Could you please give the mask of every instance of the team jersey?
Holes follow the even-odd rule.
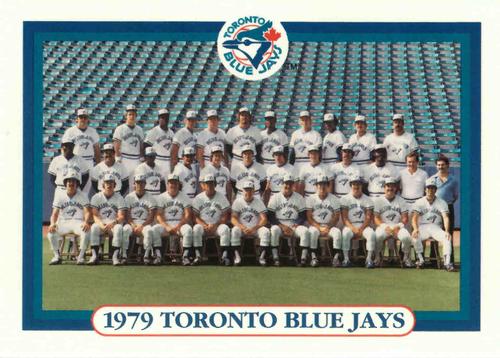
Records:
[[[376,144],[376,139],[374,135],[370,133],[366,133],[360,137],[355,133],[349,138],[349,142],[352,146],[354,153],[352,161],[355,164],[366,164],[370,162],[370,153]]]
[[[125,122],[116,128],[114,132],[113,140],[120,141],[121,145],[120,150],[122,157],[129,159],[138,159],[140,156],[141,144],[144,139],[144,134],[142,128],[137,125],[133,127],[128,126]]]
[[[393,165],[388,163],[381,167],[377,167],[375,163],[365,166],[362,172],[362,176],[368,184],[368,191],[371,196],[379,196],[384,194],[384,186],[385,180],[389,178],[393,178],[399,181],[399,172]]]
[[[424,170],[417,168],[416,172],[412,174],[409,172],[408,167],[400,171],[401,189],[401,196],[406,200],[412,201],[420,198],[425,195],[425,183],[428,178],[428,174]]]
[[[337,161],[338,157],[337,151],[338,147],[343,146],[341,145],[347,142],[346,138],[343,133],[339,130],[335,130],[334,132],[329,133],[325,136],[323,140],[322,153],[322,163],[334,163]]]
[[[437,225],[441,227],[443,224],[443,215],[448,213],[448,206],[446,202],[438,197],[437,196],[431,205],[425,196],[416,201],[413,207],[413,211],[419,214],[418,224],[421,225],[429,224],[433,224]]]
[[[330,193],[322,200],[317,193],[312,195],[306,199],[306,210],[311,210],[313,218],[315,222],[321,225],[327,225],[331,223],[332,218],[336,213],[340,211],[340,202],[335,196]]]
[[[197,144],[197,139],[195,133],[190,131],[187,127],[183,127],[176,132],[173,138],[173,143],[178,145],[179,146],[178,153],[178,158],[181,160],[184,147],[191,147],[195,148]]]
[[[396,195],[391,201],[387,199],[385,195],[374,199],[374,213],[380,215],[382,222],[388,224],[397,224],[402,222],[402,215],[408,212],[408,208],[406,203],[400,196]]]
[[[128,194],[125,198],[125,203],[129,210],[130,217],[134,223],[139,224],[144,223],[148,216],[151,211],[157,207],[157,204],[154,197],[149,192],[145,192],[143,196],[139,198],[135,191]]]
[[[79,190],[71,197],[68,196],[67,192],[59,195],[55,196],[53,204],[53,208],[59,209],[58,223],[60,221],[76,220],[81,221],[85,220],[84,219],[84,208],[90,207],[89,200],[86,194]]]
[[[98,190],[101,191],[103,190],[103,179],[106,174],[111,174],[115,179],[116,184],[115,188],[115,192],[119,192],[122,187],[122,181],[128,180],[129,176],[127,171],[122,163],[115,161],[111,167],[107,166],[104,161],[102,161],[90,170],[90,177],[92,181],[97,181],[98,185]]]
[[[124,199],[120,194],[115,192],[110,198],[107,198],[103,192],[99,192],[93,196],[90,203],[91,207],[97,209],[100,217],[102,221],[106,224],[115,220],[117,216],[119,210],[126,210],[127,206]]]
[[[268,206],[268,210],[275,213],[277,221],[284,225],[291,226],[297,223],[300,215],[305,209],[305,201],[303,196],[293,191],[291,197],[286,198],[281,191],[271,197]]]
[[[310,162],[303,165],[300,170],[299,176],[299,180],[305,184],[305,188],[304,190],[306,198],[310,196],[316,192],[316,181],[319,176],[327,176],[329,181],[332,180],[333,177],[328,167],[324,164],[320,163],[314,166]]]
[[[178,192],[176,196],[172,197],[168,192],[163,193],[157,197],[158,208],[165,210],[163,216],[168,225],[173,226],[178,225],[181,221],[184,215],[184,210],[191,207],[191,203],[192,199],[189,198],[181,192]]]
[[[418,149],[418,144],[413,134],[405,132],[401,135],[397,135],[394,133],[389,134],[385,139],[383,143],[387,150],[387,158],[388,162],[401,167],[406,165],[406,155]]]
[[[254,161],[251,166],[247,167],[241,162],[237,162],[232,164],[231,171],[231,180],[236,182],[236,188],[241,195],[243,190],[242,186],[244,182],[249,180],[253,182],[255,190],[253,191],[258,194],[263,180],[264,182],[266,178],[265,170],[262,164],[258,163]]]
[[[160,169],[156,164],[154,167],[150,167],[145,161],[139,165],[137,167],[134,171],[134,177],[137,175],[141,175],[146,181],[145,190],[150,193],[154,195],[159,195],[160,193],[161,182],[163,179]]]
[[[312,129],[310,131],[306,132],[301,128],[293,132],[291,138],[290,143],[290,147],[294,149],[295,155],[295,163],[305,163],[309,161],[308,152],[307,148],[311,145],[315,145],[321,147],[322,143],[322,139],[320,133]]]
[[[364,194],[363,194],[358,198],[356,198],[350,193],[342,197],[341,202],[341,209],[348,209],[348,218],[351,223],[355,226],[360,226],[364,222],[366,215],[366,211],[374,208],[373,200]]]
[[[266,179],[270,182],[271,192],[273,194],[280,192],[282,188],[283,182],[283,178],[285,174],[292,174],[292,176],[298,180],[298,175],[295,167],[287,163],[282,166],[277,166],[279,165],[274,164],[268,167],[266,171]]]
[[[69,160],[63,155],[59,155],[52,160],[50,164],[48,169],[48,173],[56,176],[55,184],[60,188],[64,188],[63,178],[66,172],[70,169],[72,169],[79,173],[81,177],[89,172],[89,166],[87,162],[82,157],[75,155]]]
[[[211,148],[214,146],[219,146],[224,149],[225,143],[226,134],[222,129],[217,129],[217,133],[214,133],[207,128],[197,134],[197,146],[203,149],[203,157],[206,162],[210,161],[211,155]]]
[[[74,154],[79,156],[88,161],[93,161],[94,155],[94,145],[99,143],[99,136],[95,128],[88,127],[84,130],[79,129],[77,126],[72,126],[65,131],[64,136],[68,136],[73,139],[75,145],[74,148]]]
[[[230,204],[226,197],[220,193],[216,192],[212,198],[208,197],[204,191],[198,195],[194,198],[192,207],[194,211],[205,223],[210,224],[214,224],[218,223],[221,219],[222,215],[230,208]]]
[[[227,183],[230,182],[231,177],[229,169],[222,164],[218,169],[211,163],[207,163],[203,169],[201,170],[200,177],[201,178],[205,177],[208,173],[213,175],[216,181],[216,190],[222,194],[226,196],[227,193],[226,190]]]
[[[280,145],[284,147],[288,146],[289,141],[286,133],[279,129],[276,130],[269,134],[267,129],[260,131],[262,138],[262,148],[261,157],[264,164],[274,164],[273,152],[273,148]]]
[[[174,133],[171,129],[163,130],[160,126],[156,126],[148,131],[145,138],[144,142],[152,146],[156,153],[156,160],[165,161],[170,161],[171,154],[171,150],[174,134]]]
[[[238,222],[248,228],[253,228],[257,226],[260,221],[260,214],[266,212],[267,210],[264,204],[260,198],[253,198],[251,202],[247,202],[243,197],[238,197],[233,203],[232,208],[232,212],[238,215]]]
[[[241,161],[241,148],[246,145],[253,145],[255,148],[262,143],[262,137],[260,131],[257,127],[251,126],[246,129],[242,129],[238,124],[228,130],[226,136],[226,140],[227,144],[232,145],[232,153],[235,160]]]
[[[198,178],[197,171],[194,165],[191,165],[191,168],[186,167],[182,161],[175,166],[173,173],[177,175],[182,185],[182,193],[191,199],[195,197],[197,192],[198,184]]]
[[[352,164],[348,166],[344,166],[342,162],[334,164],[331,168],[331,171],[334,182],[334,194],[338,196],[342,196],[348,194],[350,191],[350,179],[353,177],[362,177],[362,173],[359,167]]]

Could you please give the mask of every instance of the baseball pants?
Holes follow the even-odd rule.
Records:
[[[139,159],[134,159],[126,158],[122,156],[121,158],[121,162],[125,169],[129,177],[129,192],[133,192],[134,190],[134,172],[138,165],[141,163]]]
[[[376,252],[379,253],[382,251],[384,242],[387,239],[393,236],[388,236],[385,230],[389,225],[385,224],[380,224],[382,225],[378,226],[375,232],[376,240]],[[409,232],[405,228],[401,228],[398,233],[397,239],[401,241],[401,249],[405,255],[409,254],[411,246],[411,236]]]
[[[302,247],[309,247],[310,245],[309,231],[305,226],[299,225],[294,231],[293,237],[299,238],[299,245]],[[271,247],[275,247],[279,246],[279,240],[282,235],[282,229],[277,225],[273,225],[270,230],[271,242]]]
[[[269,246],[271,241],[270,237],[270,233],[269,229],[265,227],[262,227],[257,230],[256,236],[259,238],[261,247],[267,247]],[[235,226],[231,230],[231,246],[240,246],[241,244],[241,238],[243,234],[240,228]]]
[[[220,240],[220,246],[225,247],[230,246],[231,241],[230,234],[230,230],[228,226],[224,224],[222,224],[217,227],[216,232],[216,236],[218,236]],[[196,224],[193,228],[193,243],[194,247],[202,247],[202,239],[204,235],[204,229],[202,225]]]
[[[71,234],[77,235],[80,239],[80,253],[79,257],[83,257],[84,254],[88,246],[90,238],[90,232],[84,232],[81,227],[83,223],[82,221],[72,220],[66,221],[61,221],[57,223],[57,228],[56,232],[52,233],[48,232],[48,239],[50,243],[54,255],[59,257],[59,253],[60,241],[64,235]]]
[[[434,239],[440,243],[443,247],[443,255],[449,259],[451,252],[451,240],[447,240],[446,236],[447,232],[442,229],[437,225],[433,224],[425,224],[419,226],[419,238],[414,241],[415,250],[419,253],[423,252],[422,242],[430,238]]]
[[[374,251],[376,246],[376,238],[374,230],[370,227],[366,227],[362,232],[362,236],[366,241],[366,247],[367,251]],[[345,226],[342,231],[342,250],[351,250],[351,241],[354,236],[354,234],[349,227]]]
[[[155,166],[157,167],[161,174],[162,178],[164,178],[166,181],[166,177],[171,173],[171,169],[170,167],[171,165],[170,160],[162,160],[157,157],[155,161]]]
[[[332,239],[333,243],[333,248],[336,249],[341,249],[342,247],[342,239],[340,230],[336,227],[332,227],[329,232],[328,235]],[[320,235],[320,231],[315,227],[310,226],[308,229],[310,241],[310,248],[314,250],[318,248],[318,244]]]
[[[124,227],[120,224],[115,224],[112,230],[111,237],[112,235],[112,246],[117,247],[122,247],[123,239],[123,231]],[[98,224],[94,223],[91,227],[90,234],[90,242],[91,246],[99,246],[101,241],[101,237],[104,233]]]
[[[193,231],[191,226],[185,223],[180,229],[180,235],[182,238],[182,244],[183,248],[189,248],[193,247]],[[162,225],[158,224],[153,227],[154,235],[154,241],[153,245],[156,247],[161,246],[162,242],[161,237],[166,235],[166,230]]]
[[[145,249],[155,247],[161,246],[161,239],[158,246],[154,236],[153,226],[147,225],[143,227],[142,233],[143,243]],[[129,239],[132,234],[133,230],[131,225],[127,224],[123,226],[123,240],[121,248],[122,248],[122,252],[127,252],[129,245]]]

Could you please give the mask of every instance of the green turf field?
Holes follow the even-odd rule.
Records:
[[[173,266],[130,266],[114,267],[110,265],[88,266],[76,266],[73,262],[50,267],[48,263],[52,256],[48,243],[44,239],[43,282],[43,308],[51,310],[91,310],[100,305],[107,304],[263,304],[404,304],[415,310],[433,310],[442,311],[459,309],[459,272],[449,273],[443,270],[430,269],[420,270],[413,269],[383,268],[371,270],[363,268],[335,269],[330,267],[312,268],[278,267],[232,267],[210,266],[189,267]],[[460,257],[457,249],[455,257]]]

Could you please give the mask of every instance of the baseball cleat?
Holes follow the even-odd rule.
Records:
[[[113,266],[117,266],[121,265],[121,263],[119,259],[117,258],[113,258],[112,261]]]
[[[99,261],[97,257],[97,256],[95,257],[91,257],[87,263],[87,265],[97,265]]]
[[[306,259],[301,259],[299,263],[297,263],[297,267],[302,267],[306,266],[307,262]]]
[[[280,263],[279,258],[275,258],[274,261],[274,265],[275,267],[279,267],[280,265]]]
[[[319,262],[317,258],[313,258],[311,261],[311,267],[317,267],[319,266]]]
[[[153,265],[161,265],[162,262],[161,257],[156,257],[153,262]]]
[[[266,266],[266,259],[264,258],[259,258],[259,259],[258,261],[261,266]]]
[[[85,264],[85,260],[82,258],[78,258],[76,262],[76,265],[83,265]]]
[[[183,257],[182,261],[182,265],[184,266],[188,266],[192,264],[191,263],[188,257]],[[194,265],[194,260],[193,263]]]
[[[49,265],[57,265],[62,263],[62,261],[60,257],[56,256],[54,256],[49,263]]]
[[[373,262],[372,261],[368,261],[365,266],[366,268],[371,269],[375,268],[375,266]]]
[[[122,265],[126,265],[128,264],[128,260],[127,257],[122,257],[120,262],[121,262]]]
[[[231,266],[231,262],[229,258],[225,257],[222,260],[223,265],[227,266]]]
[[[342,266],[342,267],[346,268],[348,267],[352,267],[352,263],[349,261],[343,261]]]
[[[424,261],[422,260],[420,260],[416,262],[416,268],[419,269],[423,269],[424,267]]]
[[[415,266],[410,259],[408,259],[404,261],[404,267],[409,268],[411,268],[415,267]]]
[[[144,265],[149,265],[150,263],[150,259],[148,258],[144,258],[143,261]]]
[[[444,266],[447,272],[454,272],[455,270],[454,266],[452,265],[454,264],[449,264]]]
[[[234,260],[234,265],[236,266],[240,266],[241,264],[241,257],[236,257]]]
[[[203,259],[199,256],[198,256],[192,261],[191,265],[196,266],[201,264],[202,260]]]
[[[177,262],[177,260],[174,256],[171,260],[172,265],[173,264],[176,264]]]

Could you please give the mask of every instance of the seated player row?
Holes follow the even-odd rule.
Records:
[[[198,265],[201,261],[201,254],[205,239],[215,236],[221,248],[221,263],[228,265],[241,265],[241,240],[246,237],[258,239],[261,252],[258,259],[261,266],[271,262],[276,266],[280,265],[279,254],[280,240],[287,240],[291,256],[295,257],[296,239],[300,248],[299,266],[305,266],[310,259],[310,266],[318,267],[318,243],[320,237],[332,238],[333,266],[349,267],[351,242],[366,239],[366,268],[373,268],[379,263],[385,240],[400,240],[406,268],[414,266],[409,254],[412,245],[417,255],[417,267],[422,267],[424,261],[422,241],[431,238],[439,241],[443,246],[445,268],[451,272],[453,266],[450,261],[451,238],[448,232],[449,221],[447,203],[436,197],[436,184],[434,178],[426,181],[426,195],[414,203],[411,208],[397,195],[397,182],[393,177],[384,181],[384,195],[373,200],[362,193],[362,179],[356,175],[350,179],[351,192],[340,199],[328,192],[328,177],[321,175],[316,178],[316,193],[306,199],[292,189],[296,178],[289,174],[284,175],[282,190],[272,196],[266,208],[262,200],[254,195],[255,187],[253,181],[245,181],[242,185],[243,194],[231,205],[224,195],[216,191],[216,178],[209,173],[202,178],[203,191],[192,200],[181,192],[182,185],[177,174],[169,174],[167,178],[167,191],[156,197],[145,191],[146,179],[140,175],[134,177],[134,191],[124,198],[115,190],[116,180],[109,174],[104,177],[103,191],[95,194],[89,202],[83,193],[77,189],[81,179],[77,172],[70,170],[63,179],[67,191],[57,196],[54,202],[48,236],[54,255],[50,264],[60,264],[61,260],[59,249],[61,236],[71,233],[80,236],[80,251],[76,264],[85,264],[84,256],[90,242],[92,255],[87,264],[97,264],[103,236],[111,237],[113,266],[127,263],[129,241],[131,237],[144,247],[144,262],[162,263],[161,246],[163,237],[175,236],[182,240],[183,265]],[[410,211],[412,234],[408,233]]]

